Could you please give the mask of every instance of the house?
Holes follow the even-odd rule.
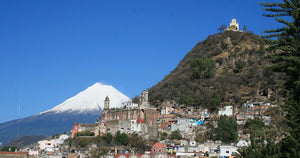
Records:
[[[226,106],[224,107],[219,109],[218,114],[220,117],[221,115],[232,116],[233,114],[233,107],[231,106]]]
[[[210,114],[209,114],[207,109],[203,109],[200,113],[201,120],[204,120],[210,117]]]
[[[57,139],[54,139],[54,142],[55,146],[60,146],[60,144],[63,144],[65,140],[66,140],[70,137],[68,135],[64,134],[60,135]]]
[[[190,121],[189,119],[181,118],[176,118],[176,123],[174,124],[172,124],[171,129],[171,131],[175,131],[178,130],[182,133],[186,133],[190,130],[189,126],[190,128]]]
[[[251,108],[257,106],[270,106],[270,103],[258,102],[246,102],[248,103],[244,103],[243,107],[244,105],[244,108]]]
[[[196,156],[196,154],[192,152],[177,152],[176,155],[177,158],[186,157],[190,157],[188,158]]]
[[[199,147],[199,151],[202,152],[209,152],[209,146],[208,146],[204,144],[201,144],[197,147]]]
[[[102,121],[100,121],[98,125],[97,127],[96,125],[95,132],[95,136],[101,135],[99,136],[101,136],[105,134],[106,132],[106,122]]]
[[[117,154],[116,153],[115,158],[151,158],[151,156],[147,154]]]
[[[188,140],[180,140],[180,146],[183,147],[188,146],[189,143]]]
[[[254,119],[254,115],[252,115],[246,114],[248,115],[243,114],[239,114],[237,115],[236,116],[236,121],[238,125],[244,125],[246,123],[247,119]]]
[[[169,101],[165,101],[162,103],[161,114],[162,115],[166,115],[171,114],[174,110],[174,109],[170,102]]]
[[[54,148],[55,146],[55,140],[41,140],[43,141],[38,141],[38,149],[41,150],[45,150],[47,148]]]
[[[250,141],[242,140],[241,140],[237,143],[237,147],[247,147],[252,143]]]
[[[218,147],[219,152],[218,156],[223,157],[227,157],[232,155],[232,154],[237,152],[237,147],[233,146],[229,146],[223,145]]]

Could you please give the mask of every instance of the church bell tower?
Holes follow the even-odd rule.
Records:
[[[107,95],[104,101],[104,111],[108,111],[109,109],[109,107],[110,101],[108,96]]]

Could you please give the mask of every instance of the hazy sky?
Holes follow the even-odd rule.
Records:
[[[172,71],[189,50],[193,48],[196,43],[203,40],[209,35],[217,33],[217,28],[224,24],[229,25],[232,18],[236,18],[242,29],[245,24],[247,29],[261,35],[263,30],[276,27],[277,23],[272,19],[263,17],[264,12],[256,0],[148,0],[90,0],[86,1],[80,0],[0,0],[0,7],[0,108],[0,123],[18,118],[18,106],[21,105],[20,117],[24,117],[47,110],[57,105],[97,82],[112,85],[130,98],[140,94],[143,89],[151,87],[163,79],[165,75]]]

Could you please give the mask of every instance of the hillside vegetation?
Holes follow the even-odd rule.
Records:
[[[196,44],[196,45],[184,58],[173,71],[160,82],[154,86],[149,91],[149,99],[154,105],[158,105],[165,100],[173,101],[190,106],[207,107],[212,111],[221,105],[238,105],[246,101],[266,101],[274,103],[282,102],[283,87],[284,74],[276,73],[265,68],[271,65],[265,57],[270,53],[266,49],[265,41],[257,35],[245,32],[226,31],[223,33],[212,35],[205,40]]]

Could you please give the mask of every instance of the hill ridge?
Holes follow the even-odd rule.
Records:
[[[282,86],[284,78],[284,74],[276,73],[264,69],[272,64],[265,58],[271,52],[265,49],[266,45],[265,41],[257,35],[247,32],[225,31],[225,32],[208,36],[204,41],[198,42],[192,50],[188,52],[185,56],[179,63],[176,68],[161,81],[149,89],[149,98],[152,103],[159,106],[165,100],[170,100],[187,105],[207,107],[211,110],[215,110],[219,105],[238,105],[245,101],[258,100],[272,102],[280,102],[282,99]]]

